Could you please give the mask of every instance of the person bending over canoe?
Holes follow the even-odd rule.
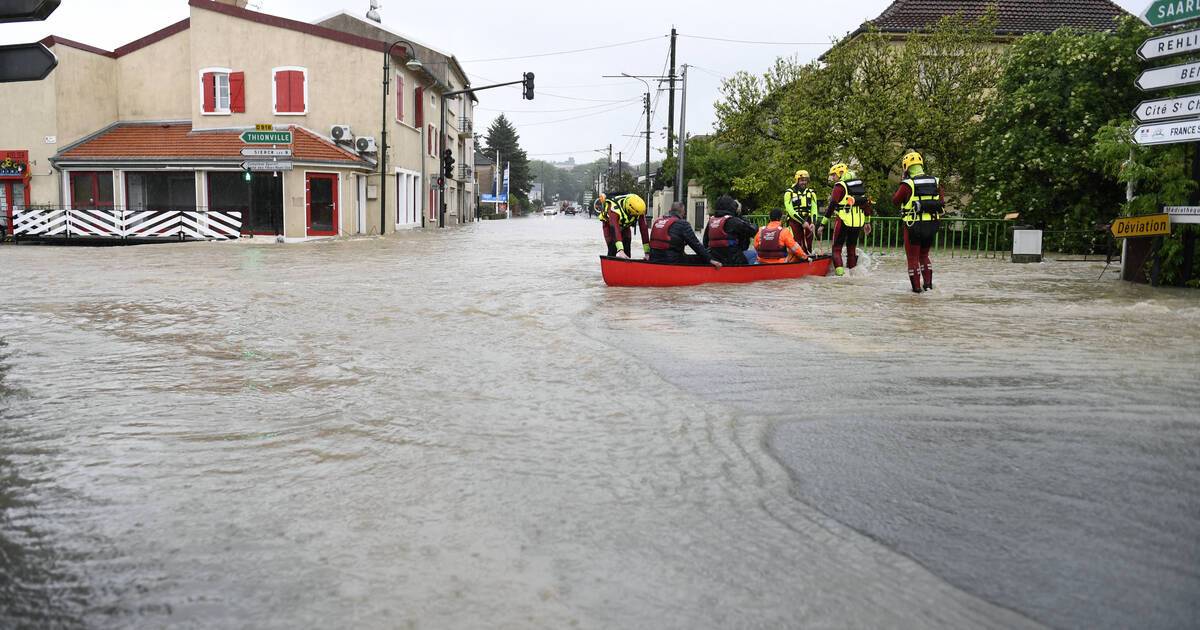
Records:
[[[607,255],[626,258],[631,245],[631,227],[636,224],[640,230],[644,253],[643,258],[649,258],[649,247],[647,222],[645,216],[646,205],[643,199],[636,194],[625,194],[607,198],[600,196],[601,211],[599,217],[602,222],[603,233],[607,246]]]
[[[797,242],[790,228],[780,225],[784,212],[780,209],[776,208],[771,210],[769,214],[769,223],[757,232],[754,242],[760,263],[773,264],[808,260],[808,255],[801,244]]]
[[[704,230],[702,242],[709,250],[711,257],[726,265],[750,265],[744,251],[751,243],[758,230],[757,226],[738,215],[738,204],[730,195],[723,195],[717,198],[714,208],[714,216],[710,217]]]
[[[684,218],[684,204],[676,202],[671,205],[670,214],[654,220],[650,234],[650,261],[677,264],[710,264],[718,269],[723,265],[720,261],[713,258],[706,247],[697,239],[693,228]],[[697,255],[688,255],[684,253],[684,245],[690,246]]]

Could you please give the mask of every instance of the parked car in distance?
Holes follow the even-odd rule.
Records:
[[[578,207],[574,205],[569,205],[564,210],[564,214],[571,215],[575,215],[579,211]]]

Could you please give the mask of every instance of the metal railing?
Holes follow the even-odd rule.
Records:
[[[12,235],[14,239],[47,240],[85,239],[108,240],[144,239],[149,240],[225,240],[238,238],[242,232],[242,209],[214,209],[199,207],[186,207],[174,209],[148,209],[137,207],[110,206],[81,208],[47,205],[16,206],[12,210]]]
[[[473,122],[471,118],[461,117],[459,119],[458,129],[460,136],[468,136],[472,135],[473,129]]]
[[[1013,220],[947,217],[942,220],[942,224],[930,253],[934,255],[958,257],[1000,258],[1011,252]],[[873,225],[871,235],[860,239],[860,247],[871,249],[903,249],[903,233],[904,225],[900,217],[884,216],[874,216],[870,218]],[[832,221],[822,237],[816,241],[816,248],[828,251],[832,246]],[[760,226],[766,225],[769,216],[762,214],[752,214],[745,217]]]

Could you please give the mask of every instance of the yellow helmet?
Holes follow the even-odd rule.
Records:
[[[641,197],[636,194],[631,194],[624,197],[623,201],[625,210],[636,216],[644,215],[646,208],[645,202]]]
[[[795,181],[798,182],[801,177],[806,178],[810,177],[808,170],[798,170],[795,174]]]
[[[902,171],[907,172],[910,167],[916,164],[923,165],[923,160],[921,155],[915,151],[910,151],[902,157]]]
[[[847,164],[840,162],[834,164],[829,171],[829,175],[835,176],[840,180],[846,173],[849,170]]]

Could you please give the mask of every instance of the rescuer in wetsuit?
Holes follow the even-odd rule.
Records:
[[[794,238],[791,228],[783,226],[781,222],[783,211],[777,208],[771,210],[769,214],[769,223],[758,232],[754,242],[759,262],[765,264],[774,264],[807,260],[808,256],[802,245]]]
[[[640,229],[644,255],[644,259],[649,258],[650,249],[649,244],[648,226],[645,217],[646,204],[642,198],[636,194],[623,194],[606,199],[602,194],[599,200],[601,207],[600,218],[609,256],[628,258],[628,251],[631,245],[631,226],[636,224]]]
[[[902,157],[902,168],[907,178],[901,182],[892,202],[900,207],[904,224],[904,244],[907,261],[907,271],[913,293],[932,290],[932,268],[929,253],[941,225],[941,218],[944,211],[944,196],[939,179],[925,173],[922,156],[913,150]]]
[[[650,234],[650,262],[661,262],[677,264],[709,264],[719,269],[723,264],[711,256],[707,248],[697,239],[693,228],[683,217],[685,211],[682,203],[676,202],[671,205],[670,214],[655,219]],[[686,255],[683,250],[685,245],[690,246],[697,255]]]
[[[826,219],[835,217],[832,252],[836,275],[843,276],[846,268],[854,268],[857,263],[857,244],[860,233],[869,236],[871,228],[869,221],[871,211],[869,198],[862,180],[857,178],[845,163],[837,163],[832,166],[829,172],[829,179],[833,186],[829,203],[825,212]],[[847,248],[846,266],[843,267],[841,251],[844,244]]]
[[[758,230],[756,225],[739,216],[737,202],[728,195],[721,195],[716,201],[714,207],[714,216],[710,217],[705,227],[702,238],[702,244],[708,248],[711,256],[725,265],[746,265],[750,264],[745,254]]]
[[[787,227],[791,228],[794,236],[804,247],[806,251],[811,252],[816,228],[818,224],[823,225],[828,221],[820,215],[816,193],[808,186],[809,178],[808,170],[798,170],[795,174],[795,184],[784,192],[784,210],[787,221]]]

